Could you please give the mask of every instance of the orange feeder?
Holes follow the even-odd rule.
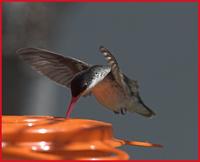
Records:
[[[14,160],[19,159],[24,160],[24,159],[28,160],[32,159],[37,160],[65,160],[63,159],[72,160],[127,160],[129,157],[127,153],[123,151],[115,148],[126,144],[134,146],[153,147],[161,147],[161,145],[153,144],[146,142],[128,141],[114,138],[112,131],[112,126],[111,124],[99,121],[83,119],[68,119],[49,116],[3,116],[2,121],[3,138],[2,145],[2,155],[4,160]]]

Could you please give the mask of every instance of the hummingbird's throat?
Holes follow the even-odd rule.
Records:
[[[79,98],[80,97],[74,97],[72,96],[69,106],[68,106],[66,114],[66,118],[69,119],[70,117],[70,115],[74,107],[74,106]]]

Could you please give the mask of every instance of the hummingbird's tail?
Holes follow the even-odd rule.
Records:
[[[130,111],[128,112],[135,112],[143,116],[147,117],[151,117],[157,114],[154,113],[156,112],[153,112],[150,108],[146,106],[139,95],[138,95],[137,99],[138,97],[138,102],[134,104],[132,108],[128,110]]]

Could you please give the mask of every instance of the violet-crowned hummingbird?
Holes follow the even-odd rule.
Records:
[[[70,57],[65,57],[61,55],[42,49],[34,48],[27,48],[19,49],[16,53],[20,54],[21,58],[31,65],[33,69],[49,78],[59,84],[66,87],[71,88],[72,98],[69,105],[67,109],[66,117],[69,118],[75,103],[76,103],[80,96],[94,95],[99,103],[116,113],[124,114],[128,111],[129,112],[135,112],[144,116],[150,117],[156,114],[144,104],[140,97],[138,89],[139,87],[137,81],[130,79],[124,74],[121,71],[117,62],[115,58],[108,49],[101,46],[100,51],[104,56],[108,64],[109,65],[90,65],[84,62],[74,58]]]

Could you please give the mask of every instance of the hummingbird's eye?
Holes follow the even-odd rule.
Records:
[[[79,75],[75,76],[73,80],[71,82],[71,88],[72,96],[77,96],[79,95],[87,89],[88,85],[88,83],[86,79],[84,79],[82,75]]]
[[[85,80],[83,84],[85,86],[87,86],[88,84]]]

